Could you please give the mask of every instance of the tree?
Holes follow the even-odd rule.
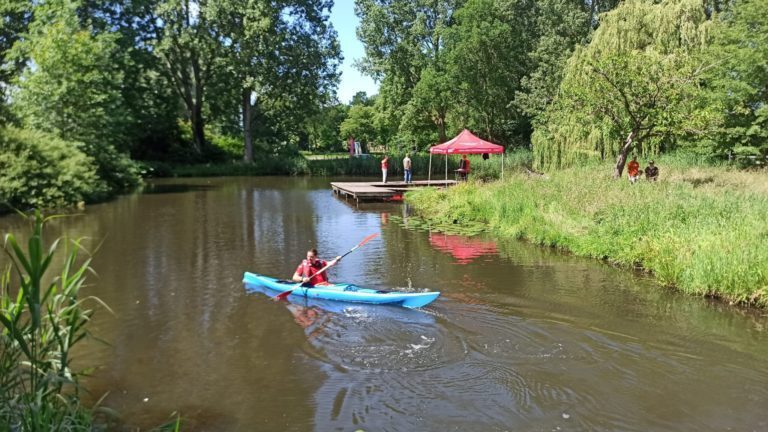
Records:
[[[413,96],[413,92],[421,79],[424,71],[431,67],[434,71],[427,74],[441,74],[443,70],[446,31],[452,25],[454,12],[463,4],[463,0],[356,0],[356,13],[361,19],[357,34],[365,46],[366,57],[359,64],[362,71],[382,82],[379,95],[382,100],[379,106],[386,111],[382,113],[387,122],[397,122],[401,133],[420,134],[413,129],[418,127],[415,110],[412,106],[408,122],[403,125],[396,119],[402,119]],[[445,118],[447,114],[439,103],[428,107],[432,114],[426,116],[432,120],[432,126],[438,135],[438,139],[445,139]],[[422,94],[429,94],[435,91],[436,80],[431,80]],[[431,103],[427,98],[415,102],[416,106],[423,107]]]
[[[17,53],[15,56],[11,51],[15,43],[25,34],[32,19],[33,6],[31,0],[5,0],[0,3],[0,123],[6,123],[8,115],[6,108],[7,90],[23,69],[27,59]]]
[[[122,190],[133,186],[137,181],[130,162],[118,150],[126,148],[126,126],[130,121],[120,90],[124,79],[119,65],[113,62],[117,50],[115,34],[105,33],[94,35],[92,29],[81,27],[76,14],[77,2],[65,0],[41,4],[35,11],[35,20],[30,24],[28,33],[14,48],[20,58],[28,58],[30,66],[26,68],[17,82],[17,90],[14,96],[14,109],[27,127],[52,133],[65,140],[85,143],[84,151],[98,163],[98,175],[108,183],[112,190]]]
[[[700,91],[701,78],[707,66],[697,57],[705,43],[708,23],[701,3],[693,0],[667,0],[657,3],[647,0],[631,0],[605,15],[590,45],[584,48],[579,47],[569,61],[560,89],[559,100],[545,113],[546,124],[534,134],[534,148],[539,166],[563,166],[585,155],[601,157],[616,156],[614,179],[621,176],[628,153],[635,148],[655,153],[662,146],[693,135],[703,136],[712,126],[714,107],[707,107]]]
[[[354,105],[349,109],[347,117],[340,125],[340,133],[341,137],[354,137],[356,141],[367,143],[375,142],[378,134],[375,122],[375,112],[373,107],[362,105]]]
[[[215,64],[216,52],[220,47],[218,43],[220,40],[210,27],[205,13],[207,0],[164,0],[157,5],[156,16],[163,23],[153,43],[155,53],[161,61],[165,72],[185,106],[193,133],[193,151],[200,155],[205,147],[205,120],[203,114],[206,89],[212,77]]]
[[[535,3],[535,20],[527,31],[535,37],[532,48],[524,62],[529,65],[528,73],[521,81],[520,86],[515,95],[515,103],[533,123],[553,101],[560,85],[566,63],[577,45],[584,43],[591,30],[590,23],[590,15],[583,7],[584,3],[571,0],[543,0]],[[592,6],[597,2],[590,2]]]
[[[225,62],[240,90],[245,154],[244,161],[251,162],[253,158],[253,122],[258,110],[262,111],[267,107],[263,105],[264,98],[277,103],[287,116],[291,116],[297,127],[304,123],[305,116],[314,113],[322,98],[336,83],[338,62],[340,55],[335,31],[328,25],[326,12],[332,4],[326,0],[302,0],[269,2],[259,1],[208,0],[207,13],[222,39],[222,45],[226,54]]]
[[[525,60],[528,52],[532,50],[534,35],[530,30],[534,20],[532,3],[513,0],[469,0],[455,15],[455,22],[448,34],[448,41],[450,78],[446,85],[454,99],[451,103],[456,105],[455,115],[461,128],[467,127],[482,134],[487,139],[503,142],[524,141],[529,133],[528,121],[513,102],[515,92],[520,89],[521,81],[530,69]]]
[[[707,74],[707,81],[713,103],[723,104],[722,117],[723,127],[715,137],[715,146],[711,151],[721,153],[730,151],[743,156],[759,156],[763,158],[768,157],[768,72],[766,68],[768,60],[768,0],[742,0],[735,3],[731,10],[721,15],[713,31],[713,43],[705,55],[714,66]]]
[[[337,151],[341,149],[341,143],[345,141],[341,137],[341,125],[347,116],[348,108],[342,104],[335,104],[323,107],[314,116],[308,117],[306,127],[308,133],[309,149],[315,151]]]

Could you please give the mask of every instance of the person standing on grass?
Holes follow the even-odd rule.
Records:
[[[388,156],[386,155],[385,155],[381,162],[382,180],[383,183],[386,183],[387,181],[388,159]]]
[[[412,162],[410,158],[408,153],[406,153],[404,160],[403,158],[404,178],[404,182],[407,183],[411,183],[412,181]]]
[[[636,155],[633,153],[632,159],[629,163],[627,167],[628,167],[628,172],[629,181],[632,185],[639,179],[640,175],[640,168],[639,164],[636,159]]]
[[[658,177],[659,169],[655,165],[653,160],[652,160],[648,162],[650,163],[649,164],[645,169],[645,175],[647,180],[652,181],[657,181]]]

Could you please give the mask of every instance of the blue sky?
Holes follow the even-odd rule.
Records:
[[[339,101],[343,103],[349,102],[354,94],[360,91],[365,91],[369,96],[378,93],[378,85],[370,77],[364,76],[353,66],[354,60],[364,57],[364,48],[361,42],[356,38],[356,30],[359,20],[354,11],[354,0],[336,0],[331,12],[330,19],[333,26],[337,32],[344,60],[341,66],[341,78],[337,93]]]

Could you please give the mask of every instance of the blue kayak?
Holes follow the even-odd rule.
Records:
[[[439,296],[441,292],[429,292],[411,293],[379,290],[360,287],[352,284],[342,283],[312,287],[298,287],[296,282],[280,280],[266,276],[245,272],[243,282],[247,284],[264,286],[278,293],[293,289],[291,295],[320,299],[351,302],[387,305],[397,305],[409,308],[416,308],[425,306],[433,301]]]

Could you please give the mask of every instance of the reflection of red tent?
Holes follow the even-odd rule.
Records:
[[[432,154],[443,154],[446,156],[445,171],[447,180],[448,176],[447,161],[448,154],[482,154],[486,153],[493,154],[502,154],[502,180],[503,178],[503,169],[504,147],[481,139],[473,134],[465,128],[461,133],[452,139],[444,143],[434,146],[430,148],[429,179],[431,179],[431,170]]]
[[[429,241],[432,246],[437,249],[444,252],[448,252],[456,258],[458,264],[467,264],[475,258],[484,255],[493,254],[497,253],[496,242],[469,237],[436,233],[430,233]]]

